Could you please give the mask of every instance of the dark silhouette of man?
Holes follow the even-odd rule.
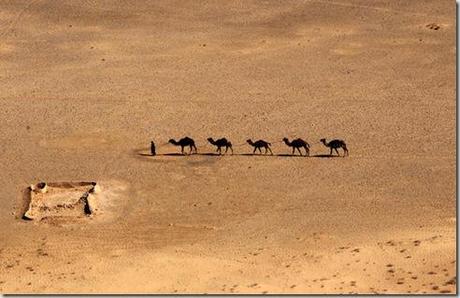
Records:
[[[153,141],[151,141],[151,152],[152,156],[155,156],[156,154],[156,150],[155,145]]]

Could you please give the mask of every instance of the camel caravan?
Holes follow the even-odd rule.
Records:
[[[310,144],[301,138],[294,139],[290,142],[288,138],[284,138],[280,141],[275,143],[283,143],[292,149],[292,156],[296,155],[296,149],[300,156],[310,156]],[[330,149],[329,156],[334,156],[333,154],[334,150],[337,156],[341,156],[338,149],[342,149],[343,153],[342,157],[348,156],[349,154],[346,143],[342,140],[338,139],[334,139],[328,142],[327,142],[325,138],[321,138],[316,144],[322,143],[322,144]],[[175,146],[181,147],[181,154],[184,155],[186,154],[184,149],[188,146],[189,150],[188,155],[197,154],[198,152],[195,142],[191,137],[185,137],[177,141],[175,139],[171,139],[165,144],[171,144]],[[244,143],[235,146],[241,146],[247,144],[253,147],[253,156],[258,151],[261,155],[264,148],[264,155],[269,154],[273,155],[271,148],[272,143],[262,140],[253,141],[249,139]],[[218,155],[226,154],[230,148],[232,156],[233,154],[233,146],[231,142],[225,138],[222,138],[215,140],[211,137],[206,139],[210,144],[216,147],[216,151]],[[155,143],[151,140],[151,155],[156,156],[156,148]],[[225,152],[222,154],[222,148],[225,148]],[[301,149],[306,152],[304,155]]]

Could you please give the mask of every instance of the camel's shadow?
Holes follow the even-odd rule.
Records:
[[[156,154],[156,156],[178,156],[182,157],[195,156],[223,156],[225,155],[221,155],[213,153],[194,153],[190,154],[186,153],[187,154],[177,153],[163,153],[161,154]],[[153,155],[148,155],[148,154],[146,155],[151,156]]]
[[[341,156],[334,155],[324,154],[316,154],[318,155],[313,155],[310,157],[319,158],[334,158],[343,157]]]
[[[191,153],[193,154],[185,153],[186,154],[178,153],[162,153],[154,155],[147,153],[137,153],[138,156],[147,157],[163,156],[170,157],[180,157],[199,156],[217,156],[215,157],[224,156],[231,156],[229,155],[221,155],[214,153]]]
[[[261,157],[297,157],[297,158],[302,157],[307,157],[309,156],[301,155],[303,156],[299,155],[283,154],[266,154],[248,153],[244,153],[240,154],[236,154],[234,155],[244,156]]]
[[[306,158],[310,157],[305,155],[300,155],[284,154],[277,154],[273,156],[282,157],[299,157],[297,158],[305,157],[303,158],[308,157]]]
[[[343,157],[341,156],[324,154],[310,155],[309,156],[303,155],[281,154],[272,154],[274,155],[266,154],[257,154],[249,153],[246,153],[242,154],[236,154],[234,155],[247,156],[254,156],[273,157],[277,157],[296,158],[332,158]]]
[[[164,153],[153,155],[145,153],[138,153],[139,156],[148,157],[162,156],[167,157],[180,157],[201,156],[224,157],[238,156],[253,157],[273,157],[296,158],[337,158],[342,156],[323,154],[312,155],[308,156],[304,155],[279,154],[255,154],[251,153],[229,154],[205,153],[181,154],[183,153]]]
[[[248,153],[223,154],[213,153],[214,152],[196,153],[191,154],[187,153],[184,154],[175,152],[173,153],[161,153],[154,155],[149,154],[151,153],[143,153],[147,148],[140,149],[134,150],[137,156],[144,157],[149,157],[154,158],[155,156],[172,157],[181,157],[200,156],[223,157],[239,156],[252,157],[273,157],[296,158],[336,158],[340,157],[343,158],[343,156],[332,155],[326,154],[317,154],[308,156],[304,155],[280,154],[272,154]]]

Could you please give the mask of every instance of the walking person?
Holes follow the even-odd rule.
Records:
[[[150,146],[151,151],[151,155],[154,156],[156,155],[156,151],[155,144],[152,140],[151,142],[151,148]]]

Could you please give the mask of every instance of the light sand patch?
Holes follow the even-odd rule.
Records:
[[[78,148],[85,147],[83,148],[95,147],[99,147],[108,146],[116,141],[117,139],[106,134],[105,135],[85,134],[77,134],[58,138],[45,138],[39,141],[39,146],[47,148],[64,149]]]
[[[205,225],[194,225],[190,224],[174,223],[170,223],[169,226],[179,228],[191,229],[200,230],[204,229],[207,230],[218,230],[219,228],[215,226]]]
[[[322,26],[309,27],[311,26],[305,27],[301,27],[297,29],[296,34],[298,37],[311,39],[309,41],[314,41],[323,37],[334,36],[334,35],[347,36],[356,34],[358,30],[356,28],[349,26],[344,26],[340,27],[334,26],[328,26],[320,25]]]
[[[128,185],[123,182],[119,181],[103,181],[99,183],[101,191],[93,196],[97,199],[98,212],[98,216],[94,218],[97,220],[106,221],[113,220],[120,216],[125,209],[129,201],[128,191],[129,189]]]
[[[365,51],[363,44],[354,42],[349,42],[351,43],[348,43],[339,48],[333,49],[330,51],[334,54],[346,56],[351,55],[357,55]]]
[[[418,46],[423,40],[423,44],[427,45],[437,45],[441,43],[438,40],[418,38],[414,37],[415,38],[399,38],[383,39],[378,42],[382,45],[389,46]]]
[[[170,173],[169,174],[170,178],[176,181],[179,181],[184,179],[188,176],[181,174],[172,172]]]
[[[427,15],[423,13],[420,13],[409,11],[400,10],[383,7],[376,6],[372,5],[361,5],[347,2],[337,1],[312,0],[309,1],[313,2],[320,3],[328,5],[348,7],[355,9],[359,9],[370,10],[386,13],[399,13],[405,15],[417,16],[426,17]]]
[[[1,44],[0,45],[0,55],[8,54],[14,52],[14,51],[16,47],[14,45],[7,43],[3,43]]]
[[[341,28],[326,26],[319,26],[315,27],[302,27],[297,29],[294,36],[274,38],[267,38],[254,42],[233,42],[230,44],[224,44],[223,50],[233,50],[233,52],[245,55],[280,51],[289,48],[304,45],[312,46],[321,41],[324,41],[337,36],[347,36],[355,34],[356,32],[355,28],[347,27]],[[355,43],[349,43],[349,47],[356,48],[361,48],[362,44]]]

